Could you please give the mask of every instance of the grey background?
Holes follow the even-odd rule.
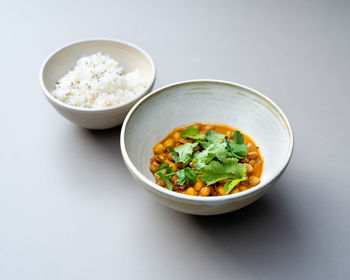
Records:
[[[304,279],[347,279],[350,271],[349,137],[350,3],[345,1],[74,1],[9,1],[2,3],[0,20],[1,36],[1,71],[0,204],[0,279]],[[58,115],[42,96],[38,81],[39,68],[45,57],[58,47],[71,41],[96,36],[106,36],[133,42],[148,51],[154,59],[158,72],[155,88],[177,81],[199,78],[212,78],[238,82],[263,92],[281,106],[291,121],[295,135],[295,151],[288,169],[273,190],[251,206],[231,214],[211,217],[199,217],[182,214],[161,206],[140,189],[129,174],[121,157],[119,145],[120,127],[105,131],[88,131],[75,126]]]

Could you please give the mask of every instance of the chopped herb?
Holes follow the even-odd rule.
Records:
[[[228,154],[228,152],[226,149],[226,145],[225,141],[220,143],[215,143],[209,144],[209,145],[206,149],[201,152],[199,152],[194,155],[195,167],[198,170],[202,168],[212,160],[216,157],[217,158],[221,161],[225,160]]]
[[[206,137],[209,142],[215,143],[223,141],[225,139],[225,135],[218,133],[214,130],[210,130],[206,133]]]
[[[209,147],[208,146],[210,145],[210,142],[205,141],[201,140],[197,140],[197,141],[200,145],[201,147],[205,149]]]
[[[245,178],[236,179],[232,179],[226,182],[226,184],[224,186],[225,194],[229,194],[235,186],[239,184],[239,182],[244,181],[242,180],[246,180],[246,176]]]
[[[176,173],[178,177],[177,182],[180,185],[189,184],[190,180],[193,183],[197,182],[198,176],[193,169],[189,167],[185,167],[184,169],[177,171],[177,173]]]
[[[173,147],[169,147],[169,149],[171,153],[173,159],[176,163],[179,162],[180,162],[180,158],[179,157],[175,151]]]
[[[205,134],[198,134],[198,128],[192,126],[187,128],[183,131],[182,130],[181,136],[184,138],[190,138],[198,140],[204,140],[206,138]]]
[[[244,143],[244,138],[243,134],[239,133],[241,132],[237,130],[234,133],[234,140],[232,141],[230,141],[226,138],[225,140],[227,144],[227,151],[229,152],[230,156],[240,159],[244,158],[247,154],[248,152],[248,148]]]
[[[170,167],[169,164],[163,162],[159,167],[156,172],[155,175],[160,178],[166,183],[167,187],[169,190],[173,190],[173,185],[170,180],[173,175],[174,175],[174,171],[173,167]]]
[[[238,163],[238,160],[233,158],[229,158],[221,163],[217,161],[212,161],[201,170],[202,175],[201,180],[202,181],[209,185],[213,184],[219,181],[230,178],[231,179],[235,179],[246,180],[246,167],[244,164]]]
[[[234,139],[235,143],[240,144],[244,144],[244,137],[242,133],[238,130],[237,129],[234,133]]]
[[[199,144],[197,143],[186,143],[186,144],[179,146],[174,149],[175,151],[178,155],[178,161],[183,163],[185,166],[191,161],[193,152],[193,148],[197,146]]]
[[[206,135],[208,142],[202,141],[198,141],[200,144],[204,149],[203,151],[195,154],[194,156],[195,168],[199,170],[209,163],[209,162],[215,158],[215,157],[221,161],[225,160],[229,153],[227,149],[226,148],[227,143],[223,140],[226,140],[225,135],[215,132],[215,130],[209,130]]]

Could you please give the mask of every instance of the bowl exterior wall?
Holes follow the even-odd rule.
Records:
[[[144,190],[148,193],[156,200],[165,206],[169,207],[175,210],[188,214],[208,216],[209,215],[215,215],[227,213],[235,211],[248,205],[254,202],[264,195],[279,179],[283,172],[281,174],[268,184],[267,184],[262,188],[257,191],[245,196],[238,198],[240,199],[229,200],[213,201],[209,200],[205,201],[190,201],[185,198],[179,198],[166,195],[156,190],[139,179],[135,173],[128,167],[129,171],[133,177]]]
[[[128,112],[137,101],[152,90],[151,88],[137,99],[133,102],[122,107],[116,108],[115,110],[97,111],[85,111],[73,110],[69,108],[63,106],[53,101],[45,96],[48,101],[61,115],[70,121],[83,128],[99,130],[111,128],[123,124],[124,119]]]

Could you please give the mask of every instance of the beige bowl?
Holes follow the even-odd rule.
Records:
[[[126,115],[130,109],[141,97],[150,92],[155,82],[156,72],[153,60],[145,51],[134,45],[127,43],[111,39],[91,39],[72,43],[57,50],[46,59],[42,66],[40,73],[40,83],[46,98],[61,115],[81,127],[92,129],[105,129],[113,127],[122,123]],[[118,61],[123,67],[125,72],[129,72],[139,68],[141,76],[146,82],[147,86],[143,92],[128,102],[120,105],[109,107],[105,109],[89,109],[72,106],[64,103],[55,98],[51,93],[55,87],[55,82],[57,81],[76,65],[77,60],[83,56],[91,55],[98,52],[108,55]]]
[[[253,202],[262,196],[277,181],[284,171],[291,157],[293,149],[293,133],[286,116],[276,104],[268,98],[256,91],[240,85],[228,82],[211,80],[197,80],[173,84],[155,91],[146,96],[133,107],[124,121],[121,133],[121,152],[127,167],[138,183],[157,200],[167,206],[182,212],[200,215],[214,215],[233,211],[243,207]],[[152,174],[149,170],[149,163],[153,153],[151,148],[175,128],[192,122],[217,123],[226,124],[238,128],[248,134],[260,147],[264,160],[264,171],[259,185],[243,192],[226,196],[208,197],[191,196],[170,191],[157,185]]]

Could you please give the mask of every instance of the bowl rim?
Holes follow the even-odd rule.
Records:
[[[156,69],[155,64],[151,56],[143,49],[136,45],[132,43],[117,39],[110,38],[106,37],[98,37],[94,38],[90,38],[86,39],[78,40],[65,44],[58,48],[48,55],[42,64],[39,73],[39,77],[40,85],[45,96],[51,101],[58,105],[75,111],[86,112],[101,112],[110,111],[127,106],[132,104],[141,97],[142,97],[151,90],[155,82],[157,73]],[[152,71],[152,79],[148,86],[139,94],[130,100],[128,102],[108,107],[95,109],[96,108],[84,108],[71,105],[65,103],[59,100],[52,95],[45,85],[44,80],[44,71],[49,61],[54,57],[60,52],[76,45],[92,42],[103,42],[103,41],[122,44],[127,46],[133,48],[142,54],[150,63]]]
[[[273,181],[285,170],[289,163],[294,149],[294,137],[291,125],[281,108],[274,102],[272,100],[261,93],[255,90],[237,83],[222,80],[212,79],[194,79],[190,80],[182,81],[170,84],[157,89],[146,95],[133,106],[127,115],[123,123],[120,136],[120,143],[122,156],[127,167],[144,183],[149,186],[154,190],[159,192],[166,196],[176,198],[187,201],[200,201],[205,202],[214,201],[219,202],[225,200],[233,200],[251,195],[252,193],[256,192],[270,184]],[[275,108],[284,121],[289,134],[289,139],[290,143],[289,148],[288,155],[278,170],[264,183],[239,193],[221,196],[211,196],[207,197],[197,196],[192,196],[171,191],[158,185],[150,180],[139,171],[132,162],[127,153],[125,145],[125,134],[129,119],[132,115],[143,102],[154,95],[161,94],[164,90],[182,85],[194,83],[202,83],[204,82],[210,83],[223,84],[238,87],[247,90],[266,101]]]

